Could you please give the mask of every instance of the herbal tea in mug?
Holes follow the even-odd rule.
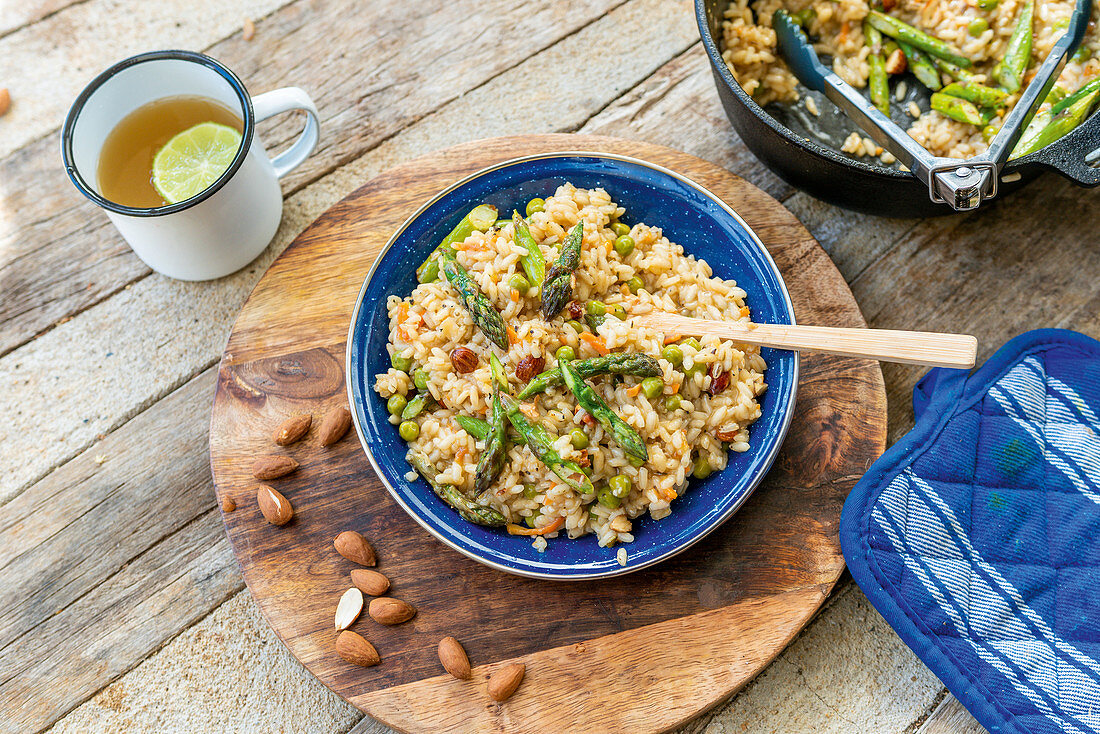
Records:
[[[108,200],[131,207],[150,208],[183,201],[204,191],[228,169],[240,147],[243,123],[240,117],[223,104],[205,97],[183,95],[162,98],[141,106],[122,119],[107,136],[100,153],[96,172],[99,191]]]

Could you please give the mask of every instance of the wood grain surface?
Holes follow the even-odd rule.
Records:
[[[866,326],[842,277],[807,231],[782,206],[759,190],[715,165],[660,146],[592,136],[544,135],[477,141],[426,156],[380,174],[321,217],[274,263],[247,301],[234,327],[221,364],[210,429],[211,466],[220,501],[231,497],[238,508],[223,518],[250,591],[280,638],[319,680],[372,715],[404,731],[536,731],[564,721],[599,731],[658,731],[677,725],[731,695],[774,657],[817,610],[844,568],[836,534],[841,504],[854,482],[884,448],[886,421],[884,388],[878,364],[841,357],[809,356],[804,358],[795,418],[783,451],[765,481],[735,517],[689,552],[656,567],[618,579],[564,584],[519,578],[487,569],[441,545],[425,533],[389,498],[352,435],[326,450],[313,437],[277,451],[270,433],[288,415],[309,410],[317,417],[346,402],[342,359],[350,314],[364,274],[394,229],[425,199],[469,172],[515,156],[568,149],[630,154],[684,173],[723,198],[752,225],[786,276],[799,322],[838,326]],[[333,654],[332,614],[353,566],[332,550],[332,538],[345,528],[363,532],[379,551],[379,568],[393,580],[392,594],[418,606],[417,618],[398,627],[383,627],[363,618],[353,626],[378,648],[384,663],[366,670],[347,664]],[[296,506],[296,520],[279,529],[264,522],[256,505],[251,460],[260,453],[287,453],[302,463],[299,471],[272,484]],[[475,665],[475,682],[461,684],[443,677],[434,649],[446,634],[460,638]],[[485,676],[504,661],[525,661],[529,674],[514,698],[493,706],[484,693]]]

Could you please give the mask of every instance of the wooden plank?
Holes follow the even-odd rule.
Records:
[[[16,417],[0,431],[0,503],[145,406],[218,358],[236,311],[266,266],[309,221],[382,169],[445,145],[525,127],[548,132],[560,125],[575,129],[591,116],[593,107],[602,107],[661,64],[663,54],[674,42],[687,49],[696,34],[691,16],[663,0],[634,0],[415,124],[360,159],[288,199],[283,224],[272,246],[248,268],[211,283],[190,284],[158,277],[147,278],[114,295],[95,308],[0,359],[0,379],[20,385],[20,391],[0,392],[0,410]],[[574,82],[589,66],[584,50],[598,47],[609,71],[578,87]],[[23,404],[37,400],[67,406],[44,425],[30,412],[21,412]],[[508,114],[482,118],[468,116],[466,109],[503,109]],[[555,116],[544,115],[544,92],[556,99]],[[133,313],[149,314],[136,336],[133,327]],[[88,365],[83,373],[66,368],[72,363]],[[151,365],[150,369],[129,369],[125,365]]]
[[[322,133],[318,152],[286,180],[283,189],[293,192],[359,155],[413,122],[591,22],[623,0],[586,0],[565,6],[553,1],[479,3],[472,11],[464,5],[442,0],[413,3],[397,14],[387,2],[300,0],[264,19],[251,43],[234,36],[211,46],[207,52],[225,62],[245,80],[253,94],[290,84],[304,87],[319,105]],[[56,138],[52,133],[0,160],[0,198],[10,212],[0,231],[0,355],[24,343],[53,324],[97,302],[149,271],[132,253],[102,213],[76,191],[59,165]],[[40,133],[57,123],[83,76],[69,73],[59,99],[55,92],[44,110],[25,113],[49,117],[51,124],[34,128]],[[262,138],[275,150],[296,132],[297,120],[287,119],[261,125]],[[0,41],[0,77],[32,81],[34,74],[5,68],[5,44],[21,34]],[[53,19],[32,27],[41,46],[59,33]],[[125,52],[111,46],[90,62],[95,72]],[[506,36],[525,39],[522,43],[496,43],[492,39]],[[42,70],[52,68],[51,55],[43,48]],[[196,8],[187,10],[192,23],[203,16]],[[371,59],[370,73],[364,74],[364,59]],[[231,17],[239,24],[241,10],[234,10]],[[145,48],[153,43],[139,33]],[[171,23],[167,17],[153,24]]]
[[[12,32],[72,5],[81,0],[29,0],[19,3],[5,3],[0,6],[0,38]]]
[[[0,690],[0,731],[34,731],[49,724],[221,603],[242,585],[216,512],[205,453],[206,433],[203,420],[216,373],[210,369],[8,504],[0,521]]]
[[[916,734],[986,734],[986,729],[979,724],[954,696],[948,693],[939,703],[922,725],[916,730]]]

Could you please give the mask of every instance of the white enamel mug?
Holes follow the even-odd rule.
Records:
[[[207,280],[227,275],[247,265],[263,251],[278,229],[283,203],[279,179],[304,161],[315,149],[320,132],[316,106],[305,92],[293,86],[250,97],[240,79],[221,63],[203,54],[185,51],[155,51],[125,59],[96,77],[80,94],[67,115],[62,134],[62,153],[67,172],[77,189],[103,209],[138,256],[151,268],[169,277],[186,280]],[[107,200],[99,193],[96,172],[100,152],[108,135],[123,118],[144,104],[167,97],[185,95],[214,99],[239,115],[243,123],[242,144],[228,170],[208,188],[190,199],[174,204],[151,208],[129,207]],[[255,129],[257,123],[278,113],[301,109],[308,115],[303,132],[288,149],[270,160]]]

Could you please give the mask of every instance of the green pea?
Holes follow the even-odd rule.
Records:
[[[419,425],[414,421],[409,420],[407,421],[403,421],[399,426],[399,434],[402,439],[408,442],[412,442],[418,438],[420,431]]]
[[[973,37],[978,37],[990,27],[988,21],[983,18],[976,18],[968,24],[967,29],[969,35]]]
[[[662,393],[664,386],[663,380],[659,377],[650,377],[643,380],[641,384],[644,395],[649,399],[654,399]]]
[[[537,519],[541,516],[541,512],[536,512],[528,517],[524,517],[523,521],[526,526],[533,529],[536,528],[536,523]]]
[[[572,362],[575,358],[575,351],[571,346],[565,345],[558,348],[555,353],[556,359],[560,362]]]
[[[624,235],[617,238],[614,243],[614,248],[620,256],[625,257],[629,255],[634,250],[635,242],[629,235]]]
[[[671,412],[681,408],[682,398],[677,394],[673,394],[665,397],[664,404],[666,411]]]
[[[614,496],[620,499],[624,499],[629,495],[631,488],[631,481],[630,477],[623,475],[617,475],[610,478],[608,486]]]
[[[694,337],[690,337],[686,339],[681,341],[680,343],[687,346],[691,346],[694,350],[698,351],[702,349],[700,342]]]
[[[703,374],[707,371],[708,367],[706,363],[694,360],[691,366],[683,369],[684,375],[693,376],[699,374]]]
[[[522,294],[525,294],[531,287],[529,280],[521,273],[515,273],[510,277],[509,282],[510,287],[518,291]]]
[[[528,499],[533,499],[539,494],[538,490],[536,486],[532,484],[523,484],[523,496]]]
[[[574,320],[567,321],[567,325],[571,327],[578,334],[584,332],[584,325],[580,321]]]
[[[675,367],[679,367],[682,364],[684,355],[681,349],[675,345],[669,345],[662,348],[661,357]]]
[[[620,320],[627,320],[627,314],[625,308],[620,304],[607,305],[608,312],[616,317]]]
[[[400,394],[393,394],[387,401],[387,411],[392,415],[399,416],[407,404],[406,398]]]
[[[590,315],[599,316],[606,315],[607,310],[605,303],[598,301],[589,301],[586,305],[586,313]]]
[[[713,470],[708,461],[705,457],[700,456],[695,459],[692,474],[696,479],[704,479],[710,475]]]
[[[987,10],[995,9],[999,4],[1000,0],[978,0],[978,7],[982,9]]]
[[[621,222],[615,222],[611,223],[610,228],[618,238],[629,234],[631,230],[631,227]]]
[[[638,468],[644,465],[645,460],[634,456],[629,456],[628,460],[632,467]]]
[[[541,198],[534,198],[527,203],[525,211],[527,216],[530,216],[535,213],[544,211],[545,200]]]
[[[430,380],[430,374],[427,370],[421,369],[416,369],[413,374],[413,378],[414,384],[419,391],[423,392],[427,390],[427,387]]]
[[[570,440],[572,445],[575,449],[580,450],[587,448],[589,444],[589,439],[585,431],[579,428],[575,428],[570,433]]]
[[[1086,45],[1082,45],[1073,55],[1070,59],[1076,62],[1082,63],[1089,59],[1091,55],[1091,50]]]
[[[622,499],[614,495],[609,487],[601,487],[597,493],[597,501],[602,505],[610,509],[615,509],[621,506]]]
[[[391,357],[391,363],[394,368],[400,371],[407,373],[412,369],[413,361],[411,357],[403,357],[396,354]]]
[[[631,293],[635,294],[639,291],[644,289],[644,282],[639,277],[635,276],[627,280],[626,284]]]

